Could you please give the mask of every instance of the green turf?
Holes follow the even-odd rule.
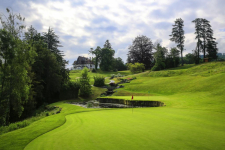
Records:
[[[62,126],[54,130],[39,137],[26,146],[25,150],[59,150],[63,149],[72,150],[84,150],[88,149],[97,150],[116,150],[120,149],[135,150],[140,149],[144,150],[155,149],[216,149],[223,149],[224,147],[225,130],[224,125],[225,121],[224,114],[213,112],[195,110],[183,109],[159,108],[138,108],[133,110],[131,109],[111,110],[105,111],[81,113],[66,116],[66,123]]]

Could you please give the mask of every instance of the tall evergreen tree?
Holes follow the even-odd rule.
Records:
[[[61,67],[60,72],[63,78],[62,77],[63,83],[68,81],[69,79],[69,70],[65,68],[68,63],[69,62],[63,59],[63,55],[62,51],[61,51],[57,48],[62,47],[61,42],[60,44],[59,38],[55,33],[52,28],[49,27],[48,32],[44,32],[43,35],[43,39],[46,44],[47,44],[47,48],[53,53],[55,54],[57,61],[59,66]]]
[[[173,41],[178,44],[177,46],[180,50],[181,57],[182,63],[182,67],[183,65],[183,58],[184,42],[185,40],[183,39],[185,39],[183,27],[184,25],[183,26],[183,21],[180,17],[179,19],[176,19],[172,29],[172,34],[169,36],[171,36],[170,40]]]
[[[112,49],[111,45],[109,41],[110,40],[106,40],[105,45],[104,43],[104,48]]]
[[[137,36],[133,41],[132,45],[129,47],[128,58],[129,63],[135,63],[137,62],[142,63],[144,64],[146,69],[147,69],[151,68],[153,59],[153,52],[152,54],[153,45],[151,39],[143,35],[141,36]]]
[[[202,19],[202,39],[203,37],[202,49],[204,57],[205,58],[206,58],[206,54],[207,44],[208,41],[213,39],[213,30],[211,28],[210,22],[208,20],[204,19]]]
[[[195,31],[196,36],[195,39],[197,39],[196,54],[197,54],[196,57],[196,64],[199,64],[199,58],[200,60],[199,56],[201,51],[201,48],[203,48],[203,44],[202,40],[203,34],[203,28],[202,24],[203,24],[202,20],[204,19],[200,18],[197,18],[191,22],[195,23],[195,27],[196,33]]]

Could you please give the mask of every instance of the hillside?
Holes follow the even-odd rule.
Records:
[[[52,115],[37,121],[24,128],[1,135],[0,136],[0,149],[33,149],[41,150],[45,149],[49,150],[58,149],[77,149],[81,150],[90,149],[116,149],[144,149],[197,149],[223,149],[225,142],[220,139],[225,139],[225,129],[224,125],[225,121],[225,73],[224,62],[215,62],[197,65],[187,65],[173,69],[154,72],[147,71],[143,73],[122,77],[127,78],[136,76],[137,78],[129,83],[125,83],[123,88],[117,89],[113,96],[110,97],[129,99],[134,95],[134,100],[157,100],[162,101],[167,105],[163,107],[124,109],[88,109],[69,104],[64,101],[51,104],[53,106],[59,106],[62,110],[61,114]],[[94,87],[93,98],[97,96],[100,92],[100,88]],[[70,75],[74,78],[79,77],[79,72]],[[109,77],[111,73],[102,73],[101,76]],[[91,77],[98,74],[90,73]],[[118,83],[119,78],[113,78]],[[129,74],[126,70],[124,73]]]
[[[220,111],[225,112],[225,102],[224,104],[225,96],[225,62],[214,62],[210,63],[196,65],[187,65],[180,67],[168,70],[149,72],[141,73],[143,74],[136,75],[137,79],[129,83],[124,84],[125,87],[117,90],[117,92],[112,96],[132,96],[130,95],[139,96],[146,96],[150,95],[152,99],[156,98],[165,102],[168,107],[187,108],[204,109],[212,109],[216,111]],[[147,94],[149,90],[150,94]]]

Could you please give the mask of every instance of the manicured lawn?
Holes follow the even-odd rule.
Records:
[[[225,128],[224,129],[225,118],[223,113],[204,111],[185,109],[159,108],[135,108],[132,113],[132,109],[109,110],[94,112],[79,113],[66,116],[66,123],[62,126],[39,137],[26,146],[25,150],[59,150],[63,149],[72,150],[85,150],[89,149],[96,150],[116,150],[121,149],[134,150],[141,149],[141,150],[158,149],[215,149],[220,150],[224,148]]]

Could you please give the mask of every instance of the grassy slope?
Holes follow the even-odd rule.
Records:
[[[106,77],[105,83],[109,83],[110,81],[109,76],[110,78],[112,74],[116,74],[120,73],[122,75],[129,75],[131,74],[130,71],[125,71],[111,72],[107,72],[99,70],[98,69],[97,73],[95,73],[89,72],[89,75],[92,86],[94,82],[94,81],[93,77],[96,76],[101,76]],[[71,80],[75,81],[81,77],[81,70],[73,70],[71,71],[70,72],[70,76]]]
[[[146,73],[141,75],[137,76],[138,79],[134,80],[130,83],[123,84],[125,87],[117,90],[117,92],[112,96],[128,96],[124,99],[130,99],[132,94],[134,96],[134,100],[138,100],[138,96],[147,96],[150,95],[150,100],[160,100],[164,102],[167,106],[177,108],[182,108],[201,109],[218,111],[225,112],[225,105],[224,101],[225,97],[225,62],[221,62],[219,63],[212,63],[204,64],[196,66],[183,67],[178,70],[177,69]],[[171,77],[160,77],[163,75],[168,75],[167,71],[168,72],[176,72],[174,73],[170,73]],[[152,77],[153,73],[156,76],[157,73],[157,77]],[[148,100],[148,97],[144,98]],[[182,74],[179,73],[182,71]],[[147,93],[150,91],[150,94]]]
[[[0,149],[23,149],[27,143],[36,137],[63,124],[66,116],[67,122],[62,126],[36,139],[29,144],[26,149],[42,148],[53,149],[65,149],[64,145],[68,149],[106,149],[150,149],[148,148],[157,149],[222,149],[225,145],[223,141],[225,133],[225,128],[224,101],[225,95],[223,91],[225,90],[225,72],[223,63],[208,63],[207,65],[191,66],[187,66],[176,69],[172,69],[165,71],[146,73],[135,75],[139,78],[130,83],[124,84],[125,88],[116,90],[115,96],[126,96],[131,97],[131,94],[140,96],[147,96],[149,90],[153,98],[157,98],[164,101],[167,106],[162,108],[154,108],[134,109],[134,114],[132,117],[130,109],[115,110],[86,113],[81,113],[67,116],[65,115],[85,110],[69,104],[58,103],[64,110],[62,114],[49,117],[34,123],[25,128],[5,134],[0,137]],[[214,66],[209,71],[209,65]],[[155,77],[151,77],[153,73]]]

